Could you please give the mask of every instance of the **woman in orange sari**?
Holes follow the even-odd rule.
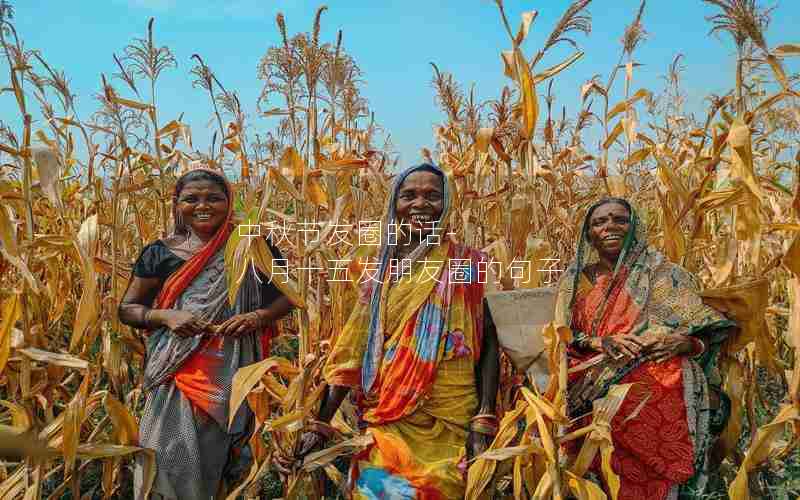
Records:
[[[591,414],[593,401],[604,396],[612,384],[634,384],[612,423],[613,452],[612,469],[619,475],[621,484],[618,498],[622,500],[698,498],[707,484],[707,455],[714,434],[720,432],[727,417],[728,400],[720,390],[714,364],[720,345],[735,324],[701,302],[698,286],[693,276],[647,245],[645,233],[633,208],[625,199],[607,198],[590,207],[585,218],[575,259],[560,280],[555,317],[572,328],[575,340],[569,351],[570,366],[591,366],[571,375],[569,387],[569,410],[573,417]],[[587,362],[599,354],[603,355],[600,365]]]
[[[499,368],[497,336],[483,304],[485,254],[453,242],[447,236],[447,222],[455,192],[452,181],[436,166],[425,164],[401,172],[394,181],[384,222],[384,238],[370,260],[378,266],[374,276],[362,281],[361,295],[343,331],[338,335],[323,372],[329,388],[318,417],[301,439],[299,458],[320,445],[331,435],[328,423],[349,391],[354,392],[363,428],[374,438],[374,444],[351,460],[350,491],[354,500],[383,498],[429,500],[464,498],[464,461],[485,450],[497,428],[495,406]]]
[[[157,473],[152,491],[154,498],[177,499],[210,499],[217,495],[223,481],[240,475],[248,461],[247,439],[253,414],[243,404],[229,427],[228,407],[233,376],[239,368],[268,356],[273,322],[286,314],[290,308],[289,300],[265,277],[246,272],[233,305],[228,302],[228,281],[225,270],[225,245],[235,228],[232,221],[233,191],[220,172],[199,168],[190,171],[178,179],[173,197],[174,235],[145,246],[134,266],[133,276],[119,308],[119,319],[127,325],[148,330],[143,390],[146,394],[146,403],[140,424],[140,446],[156,450]],[[143,497],[142,463],[136,463],[135,486],[137,498]],[[281,255],[272,246],[273,255]]]

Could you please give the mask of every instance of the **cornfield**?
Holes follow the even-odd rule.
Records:
[[[326,6],[318,9],[311,31],[289,34],[283,14],[275,20],[283,42],[267,50],[257,69],[264,91],[252,111],[277,118],[274,131],[257,130],[248,123],[244,105],[199,54],[192,57],[195,91],[207,93],[214,125],[208,152],[194,149],[191,130],[180,118],[160,115],[156,99],[159,75],[176,67],[170,48],[158,45],[155,21],[114,60],[113,77],[103,79],[94,115],[79,117],[65,72],[50,66],[40,51],[27,49],[14,27],[12,6],[0,3],[0,35],[6,71],[3,91],[14,95],[19,116],[0,123],[0,437],[0,499],[131,497],[131,458],[138,454],[154,475],[154,454],[137,446],[144,347],[142,334],[119,323],[117,309],[141,246],[167,234],[171,224],[171,191],[182,170],[196,161],[224,170],[235,186],[237,220],[272,236],[289,262],[289,291],[296,308],[281,324],[271,357],[236,373],[231,406],[250,405],[258,423],[250,443],[255,459],[249,474],[227,497],[257,498],[268,487],[283,498],[319,498],[344,484],[340,458],[370,444],[356,429],[346,408],[333,420],[339,435],[331,447],[308,457],[290,476],[278,475],[272,460],[291,456],[304,423],[316,413],[325,387],[320,371],[356,297],[358,221],[380,220],[395,164],[385,145],[375,143],[379,126],[362,92],[361,69],[344,48],[342,33],[331,43],[319,39]],[[628,197],[644,214],[651,243],[702,280],[705,300],[738,321],[742,330],[726,343],[719,363],[726,392],[733,402],[732,416],[714,453],[720,465],[718,495],[733,498],[796,496],[800,491],[800,462],[793,452],[800,439],[800,197],[800,74],[788,72],[786,59],[800,56],[800,45],[764,39],[771,12],[751,0],[703,0],[716,10],[708,29],[732,40],[737,53],[735,78],[726,94],[709,96],[703,116],[684,114],[680,55],[669,68],[664,90],[636,89],[637,48],[646,37],[643,3],[623,32],[619,61],[604,80],[594,76],[580,89],[582,105],[573,115],[558,111],[554,83],[562,71],[578,71],[583,54],[576,39],[590,33],[589,0],[572,2],[538,51],[522,48],[537,18],[535,11],[524,14],[516,31],[497,0],[498,25],[510,38],[501,56],[509,82],[493,99],[480,103],[450,74],[433,65],[433,87],[444,118],[435,131],[437,147],[422,154],[445,168],[457,180],[456,239],[486,251],[506,270],[515,263],[569,262],[586,207],[604,195]],[[467,498],[606,498],[606,494],[584,477],[595,454],[605,458],[613,448],[607,427],[626,391],[616,387],[600,407],[591,426],[565,435],[564,381],[554,375],[546,392],[531,391],[505,361],[499,398],[504,416],[491,450],[470,465]],[[272,269],[258,246],[241,236],[229,242],[229,271],[235,275],[250,265]],[[545,330],[553,375],[558,373],[569,330],[555,325]],[[502,275],[503,289],[547,287],[548,273],[533,272],[520,276]],[[574,55],[546,69],[541,61],[556,46],[572,46]],[[560,445],[588,435],[576,461],[567,463]],[[591,126],[602,130],[600,141],[588,137]],[[614,472],[604,465],[607,483],[614,485]],[[346,268],[351,277],[333,280]]]

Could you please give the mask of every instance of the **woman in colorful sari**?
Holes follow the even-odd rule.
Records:
[[[290,310],[290,302],[268,279],[247,271],[232,307],[229,302],[224,258],[226,241],[235,229],[232,219],[233,193],[227,181],[216,171],[194,168],[178,179],[173,197],[174,235],[145,246],[133,268],[133,276],[119,309],[120,320],[125,324],[148,331],[143,386],[146,402],[140,425],[140,446],[156,450],[157,475],[152,490],[154,498],[185,499],[209,499],[217,495],[224,481],[240,475],[250,455],[246,445],[252,419],[249,409],[241,407],[229,428],[228,408],[233,374],[241,367],[259,361],[269,354],[269,342],[274,322]],[[135,471],[135,489],[138,498],[143,495],[143,464],[139,462]],[[270,246],[272,253],[280,258],[278,250]]]
[[[730,402],[721,392],[714,364],[721,343],[735,324],[701,302],[697,283],[693,276],[648,246],[644,229],[631,205],[625,199],[607,198],[590,207],[584,220],[575,259],[560,280],[555,317],[573,329],[574,341],[569,353],[570,365],[578,372],[571,374],[569,388],[569,410],[573,417],[591,414],[593,401],[605,395],[611,384],[634,384],[612,423],[613,454],[612,467],[620,478],[619,500],[640,499],[655,500],[697,497],[705,488],[707,481],[707,456],[713,436],[721,431]]]
[[[499,367],[497,336],[483,302],[486,255],[453,242],[447,236],[447,222],[456,192],[449,178],[436,166],[425,164],[404,171],[395,178],[382,229],[384,238],[374,254],[378,259],[369,277],[361,280],[361,295],[343,331],[337,337],[323,372],[329,388],[317,418],[300,440],[298,458],[322,446],[332,432],[328,424],[349,391],[354,390],[362,424],[375,441],[368,449],[353,457],[350,475],[350,488],[354,499],[463,499],[465,484],[462,461],[486,450],[497,428],[495,405]]]

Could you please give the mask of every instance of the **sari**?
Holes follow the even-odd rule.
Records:
[[[620,479],[619,500],[642,499],[655,500],[700,497],[708,482],[708,451],[715,435],[724,428],[727,398],[720,391],[721,384],[715,366],[716,356],[729,328],[736,325],[702,302],[697,281],[690,273],[648,246],[645,233],[636,213],[632,210],[630,227],[612,276],[598,277],[593,284],[583,270],[597,260],[597,254],[588,239],[588,215],[584,221],[575,258],[560,280],[556,306],[556,319],[571,327],[578,341],[594,336],[660,334],[677,333],[701,339],[707,349],[699,357],[677,356],[663,362],[645,362],[639,359],[617,362],[610,360],[572,374],[569,381],[568,408],[573,417],[590,413],[593,401],[604,396],[612,384],[634,384],[612,423],[613,454],[611,466]],[[569,350],[569,366],[586,365],[591,356],[572,346]],[[722,404],[720,408],[711,408],[710,391],[717,393]],[[579,425],[588,424],[588,416]]]
[[[440,242],[426,240],[410,256],[402,272],[397,272],[402,264],[393,259],[394,249],[386,237],[370,258],[377,261],[376,278],[362,282],[358,300],[341,334],[337,338],[323,370],[327,384],[351,387],[354,392],[362,427],[374,437],[374,444],[352,458],[349,485],[353,499],[397,498],[421,500],[463,498],[465,481],[459,465],[464,456],[469,422],[479,406],[475,370],[480,357],[483,329],[483,284],[479,278],[480,264],[487,257],[476,250],[448,241],[443,234],[455,191],[448,176],[444,176],[444,210],[436,226],[442,233]],[[395,180],[384,223],[387,230],[397,221],[394,212],[396,195],[405,178],[420,167],[404,171]]]
[[[154,497],[181,499],[209,499],[215,496],[223,478],[237,478],[249,465],[250,456],[246,444],[252,421],[252,412],[244,405],[238,410],[229,427],[229,403],[233,377],[238,369],[261,360],[268,355],[273,326],[269,326],[263,331],[249,333],[235,338],[217,335],[200,335],[186,338],[175,335],[166,327],[156,329],[147,335],[143,390],[146,394],[146,401],[140,424],[140,447],[155,449],[157,470],[152,492]],[[189,311],[212,324],[218,324],[233,316],[265,307],[261,280],[252,273],[246,272],[233,305],[228,302],[228,284],[224,256],[226,243],[234,228],[232,221],[232,192],[229,185],[229,205],[226,220],[210,240],[166,279],[153,305],[157,309],[176,309]],[[134,488],[137,498],[142,498],[144,486],[144,462],[138,459],[134,475]]]

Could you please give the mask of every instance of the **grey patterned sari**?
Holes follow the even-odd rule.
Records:
[[[236,338],[226,337],[210,346],[201,335],[182,339],[163,326],[148,337],[144,384],[146,402],[140,425],[140,446],[156,450],[157,475],[152,489],[153,497],[184,499],[209,499],[216,495],[222,479],[237,476],[247,469],[249,454],[241,445],[247,441],[253,415],[245,404],[240,408],[228,430],[228,407],[233,376],[239,368],[261,360],[264,356],[258,332]],[[223,246],[183,292],[173,308],[189,311],[212,323],[219,323],[234,315],[252,311],[262,307],[261,287],[253,273],[247,272],[233,307],[228,303]],[[211,401],[209,412],[196,407],[176,386],[174,376],[183,363],[198,351],[217,360],[211,373],[216,390],[208,396]],[[134,485],[137,498],[143,498],[143,464],[140,460],[135,468]],[[237,458],[231,453],[242,449]]]

